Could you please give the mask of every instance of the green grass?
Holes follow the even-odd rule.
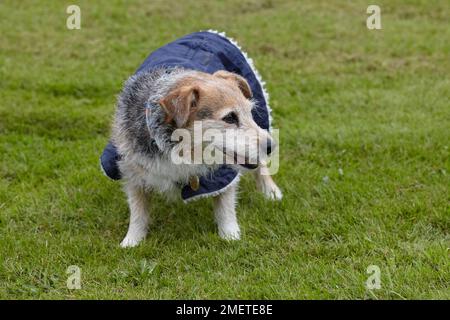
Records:
[[[79,299],[239,298],[332,299],[449,299],[450,161],[450,30],[449,26],[450,8],[447,1],[376,1],[381,8],[383,30],[369,31],[365,25],[367,1],[258,1],[254,0],[170,2],[164,1],[16,1],[0,1],[0,298]],[[153,222],[150,235],[143,245],[127,251],[117,246],[127,230],[128,208],[119,183],[107,180],[99,170],[98,158],[108,138],[116,97],[124,80],[133,73],[150,51],[186,33],[211,28],[225,31],[237,40],[254,59],[269,87],[276,128],[280,128],[280,170],[275,179],[285,193],[282,203],[269,202],[256,192],[251,176],[242,181],[238,213],[244,239],[232,244],[219,240],[213,220],[211,199],[192,203],[167,203],[159,196],[152,202]],[[66,6],[75,2],[82,8],[82,30],[66,30]],[[66,268],[77,264],[82,270],[82,290],[66,289]],[[382,289],[366,290],[367,266],[380,266]]]

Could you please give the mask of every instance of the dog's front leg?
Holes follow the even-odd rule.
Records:
[[[273,180],[269,174],[269,170],[266,165],[262,165],[255,171],[255,175],[256,183],[258,188],[264,195],[267,199],[274,200],[282,200],[282,192]]]
[[[240,240],[240,229],[237,221],[236,212],[236,192],[237,188],[235,184],[229,188],[225,192],[214,198],[214,209],[215,217],[218,228],[219,236],[224,239],[229,240]]]
[[[143,187],[137,186],[128,183],[125,187],[125,191],[127,195],[130,212],[130,217],[129,228],[127,234],[121,243],[121,247],[135,247],[138,243],[144,239],[148,231],[149,218],[148,213],[148,203],[146,197],[146,193]]]

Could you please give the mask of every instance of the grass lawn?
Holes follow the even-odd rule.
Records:
[[[0,1],[0,298],[79,299],[241,298],[314,299],[449,299],[450,190],[450,4],[446,1],[375,1],[381,8],[382,30],[367,30],[366,23],[368,1],[277,1],[273,0],[185,1],[20,1]],[[285,194],[282,203],[267,202],[256,190],[251,175],[242,179],[238,214],[243,234],[240,242],[228,243],[219,239],[213,219],[211,198],[191,203],[167,203],[161,196],[152,201],[153,223],[147,240],[139,247],[126,250],[118,248],[128,226],[128,208],[120,184],[103,177],[97,160],[108,139],[116,98],[124,82],[152,50],[187,33],[210,28],[227,31],[253,57],[269,88],[275,128],[280,128],[280,171],[274,178]],[[66,29],[66,7],[74,2],[81,7],[81,30]],[[81,267],[82,290],[66,289],[67,269],[71,264]],[[381,271],[381,290],[366,289],[367,267],[376,264]]]

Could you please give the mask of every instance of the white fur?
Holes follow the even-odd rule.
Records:
[[[175,164],[169,159],[164,159],[156,157],[149,161],[148,158],[137,153],[128,156],[125,160],[119,161],[120,172],[126,172],[126,184],[130,184],[143,187],[146,191],[156,191],[167,196],[168,199],[175,199],[179,197],[179,191],[180,183],[185,185],[189,183],[189,178],[195,175],[200,176],[206,174],[210,170],[206,166],[190,164]]]
[[[220,237],[226,240],[240,240],[240,229],[237,220],[235,206],[236,208],[236,184],[234,184],[230,187],[227,190],[214,199],[214,210],[216,222],[218,226],[218,231]]]
[[[131,247],[135,246],[144,239],[147,233],[148,229],[149,220],[148,209],[146,194],[143,188],[138,186],[133,185],[128,183],[126,186],[126,192],[130,209],[130,217],[129,228],[127,234],[121,243],[121,247]]]
[[[259,191],[263,193],[267,199],[272,200],[281,200],[282,198],[282,193],[278,186],[275,183],[270,175],[261,173],[265,170],[269,170],[264,166],[260,166],[255,172],[255,177],[257,186],[259,190]]]

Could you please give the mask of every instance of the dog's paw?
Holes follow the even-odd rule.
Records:
[[[222,239],[227,240],[239,240],[240,238],[240,229],[238,224],[231,224],[221,227],[219,227],[219,235]]]
[[[270,200],[277,201],[281,200],[283,196],[281,191],[277,185],[273,182],[262,185],[264,186],[260,189],[263,189],[261,190],[265,197]]]
[[[121,247],[124,248],[129,248],[137,246],[145,237],[145,234],[144,236],[128,235],[127,233],[127,235],[120,244]]]

